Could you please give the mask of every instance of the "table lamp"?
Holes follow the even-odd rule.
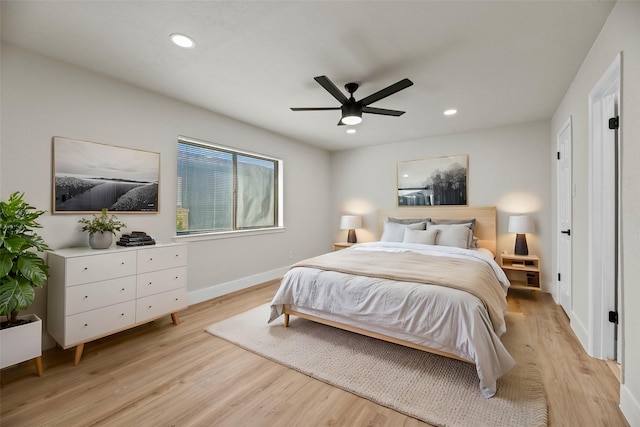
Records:
[[[529,216],[521,215],[509,216],[508,232],[512,233],[516,233],[515,247],[514,252],[517,255],[528,255],[528,248],[525,233],[532,233],[535,231],[533,221]]]
[[[340,222],[340,229],[348,229],[348,236],[347,243],[356,243],[357,241],[355,231],[356,228],[361,228],[362,223],[361,222],[361,217],[353,215],[342,215]]]

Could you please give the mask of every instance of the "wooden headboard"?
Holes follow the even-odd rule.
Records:
[[[480,247],[490,250],[496,256],[497,244],[496,245],[497,236],[497,220],[496,207],[452,206],[417,206],[415,207],[403,207],[387,210],[380,210],[378,213],[378,234],[382,234],[384,221],[389,217],[404,219],[417,218],[448,219],[470,219],[475,218],[476,222],[474,235],[478,238]]]

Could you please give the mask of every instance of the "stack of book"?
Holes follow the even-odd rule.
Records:
[[[139,231],[135,231],[128,234],[123,234],[120,239],[116,244],[120,246],[130,247],[134,246],[155,245],[155,240],[144,232]]]

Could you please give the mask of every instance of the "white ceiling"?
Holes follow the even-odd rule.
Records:
[[[608,1],[290,1],[134,1],[63,1],[47,2],[2,0],[2,41],[140,86],[308,143],[335,150],[385,143],[550,118],[592,45],[614,4]],[[351,80],[361,85],[355,95],[358,100],[406,77],[415,85],[371,105],[408,112],[399,118],[366,114],[355,135],[346,135],[344,126],[337,127],[340,111],[292,112],[289,107],[338,107],[337,101],[312,79],[320,75],[326,75],[341,89]],[[186,33],[196,41],[195,49],[180,49],[169,42],[170,33]],[[460,111],[455,117],[443,117],[443,110],[453,107]]]

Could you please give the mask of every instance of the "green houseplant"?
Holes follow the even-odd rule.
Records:
[[[50,249],[41,237],[32,230],[41,227],[37,220],[44,212],[28,204],[24,199],[24,193],[15,192],[9,196],[8,201],[0,201],[0,315],[7,316],[7,326],[14,326],[21,323],[17,318],[18,312],[29,307],[34,302],[36,287],[43,287],[47,280],[48,267],[42,258],[35,253]]]
[[[95,249],[103,249],[108,248],[111,244],[116,231],[119,231],[127,226],[114,215],[109,215],[108,211],[105,207],[99,215],[93,215],[92,219],[83,218],[79,220],[79,223],[83,225],[81,230],[89,233],[89,242],[91,247]]]

